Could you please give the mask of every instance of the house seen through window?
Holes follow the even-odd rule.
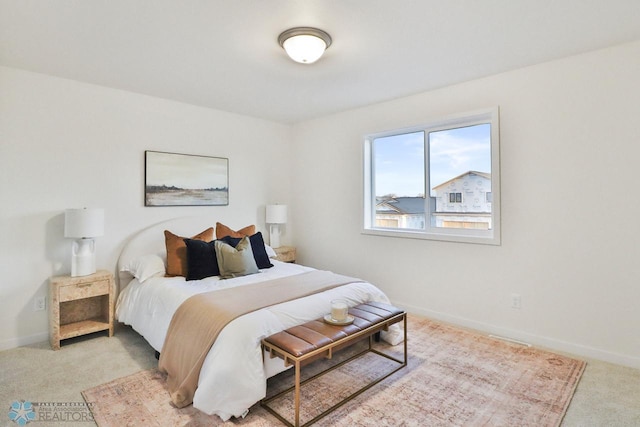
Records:
[[[498,109],[441,120],[418,127],[367,136],[365,143],[365,176],[364,233],[372,234],[484,243],[499,244],[499,147],[498,114]]]

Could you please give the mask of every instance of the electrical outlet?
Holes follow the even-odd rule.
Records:
[[[41,311],[46,309],[46,297],[44,296],[39,296],[41,297],[36,297],[34,303],[34,311]]]
[[[514,293],[512,294],[511,295],[511,308],[519,310],[522,308],[522,304],[521,297],[519,294]]]

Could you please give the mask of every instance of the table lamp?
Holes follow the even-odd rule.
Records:
[[[91,275],[96,272],[95,261],[95,242],[94,238],[104,235],[104,210],[100,208],[83,208],[79,209],[67,209],[65,212],[65,227],[64,236],[67,238],[75,238],[72,248],[71,277]]]
[[[285,224],[287,221],[287,205],[266,205],[266,218],[265,222],[270,225],[270,245],[275,248],[280,247],[280,233],[279,224]]]

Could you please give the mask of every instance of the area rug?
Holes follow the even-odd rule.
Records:
[[[559,426],[585,367],[584,362],[545,351],[507,342],[416,316],[409,316],[408,367],[402,369],[314,424],[318,426],[515,426]],[[257,404],[252,407],[245,419],[231,419],[225,423],[218,416],[209,416],[190,406],[182,409],[173,408],[165,385],[165,377],[153,368],[85,391],[83,395],[99,427],[146,426],[229,426],[234,425],[255,427],[283,425],[278,420]],[[390,361],[369,353],[363,359],[350,363],[303,387],[301,421],[306,421],[321,412],[342,396],[386,369]],[[293,383],[290,370],[269,380],[269,396]],[[289,394],[271,404],[287,419],[292,420],[292,398]],[[378,344],[385,350],[396,354],[402,352],[402,345],[391,347],[385,344]],[[322,368],[323,361],[309,366],[303,370],[308,374]]]

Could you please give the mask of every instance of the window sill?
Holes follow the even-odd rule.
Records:
[[[476,235],[469,235],[469,230],[465,230],[465,234],[463,235],[456,233],[455,230],[448,230],[437,233],[431,233],[413,230],[370,229],[365,228],[361,230],[361,234],[366,235],[385,237],[407,238],[414,239],[442,241],[460,243],[481,244],[498,246],[501,245],[500,237],[495,235],[496,233],[491,234],[486,232]]]

